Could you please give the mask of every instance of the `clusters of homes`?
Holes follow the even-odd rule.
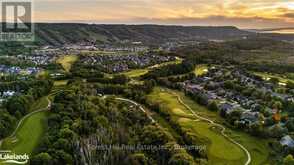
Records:
[[[16,56],[18,59],[32,62],[33,63],[36,65],[40,66],[41,65],[47,65],[55,61],[56,61],[57,57],[56,55],[40,54],[33,54],[31,55],[20,55]]]
[[[108,45],[104,45],[98,46],[99,50],[107,52],[144,52],[149,50],[149,47],[148,46],[144,46],[140,44],[135,44],[131,45],[124,45],[118,46]]]
[[[10,66],[4,65],[0,65],[0,73],[3,74],[19,74],[30,75],[38,73],[40,70],[40,68],[36,67],[28,67],[23,69],[17,66]]]
[[[15,95],[17,93],[15,91],[9,90],[8,91],[0,92],[0,104],[1,106],[3,102],[9,98]]]
[[[199,96],[205,101],[201,103],[208,105],[211,101],[217,103],[218,109],[220,110],[220,114],[224,117],[228,116],[231,113],[236,110],[241,110],[241,116],[237,123],[242,124],[246,126],[259,122],[263,122],[260,117],[261,113],[265,113],[259,111],[260,104],[263,104],[263,108],[265,105],[265,110],[270,116],[274,118],[278,114],[280,110],[272,107],[267,106],[267,104],[260,99],[249,96],[244,96],[241,91],[231,90],[225,87],[226,80],[238,79],[239,85],[245,86],[249,88],[253,88],[261,92],[266,93],[271,97],[282,101],[283,102],[290,102],[294,103],[294,95],[293,90],[287,90],[291,92],[281,94],[275,91],[276,87],[285,87],[284,84],[274,84],[267,81],[259,78],[250,73],[234,68],[229,69],[224,67],[211,67],[205,75],[197,77],[191,80],[189,80],[179,83],[186,93]],[[289,135],[284,135],[279,142],[284,148],[294,148],[294,139]],[[272,125],[268,127],[270,131],[276,125]],[[286,124],[282,122],[277,125],[282,126]]]
[[[159,45],[159,50],[162,50],[170,52],[177,50],[177,48],[181,47],[190,46],[199,45],[200,43],[200,41],[190,40],[184,41],[180,41],[176,40],[178,41],[172,41],[166,42],[162,44]]]
[[[225,83],[228,79],[227,79],[226,75],[232,76],[229,78],[229,80],[238,79],[238,82],[243,86],[253,88],[260,91],[260,92],[267,93],[273,97],[278,98],[283,101],[290,101],[294,102],[294,98],[293,94],[282,94],[275,92],[273,84],[257,79],[253,76],[246,72],[233,68],[230,69],[213,67],[214,68],[209,69],[209,72],[203,76],[199,77],[195,77],[194,79],[185,81],[180,84],[185,91],[191,94],[198,95],[205,100],[204,104],[207,104],[213,101],[217,103],[221,113],[221,115],[225,117],[237,109],[242,111],[242,114],[240,122],[249,125],[258,121],[259,119],[259,107],[263,100],[248,96],[244,96],[241,91],[238,91],[225,88]],[[273,109],[272,107],[266,107],[266,111],[271,114],[277,113],[277,109]]]
[[[163,56],[147,53],[142,55],[134,54],[125,54],[109,55],[89,56],[85,56],[81,59],[84,64],[97,65],[101,66],[106,72],[114,73],[119,72],[127,71],[131,69],[144,68],[150,66],[156,65],[157,64],[176,60],[176,58],[172,56]]]

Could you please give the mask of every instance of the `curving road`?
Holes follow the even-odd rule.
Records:
[[[221,132],[222,136],[223,136],[227,139],[233,143],[237,145],[245,152],[247,156],[247,160],[245,164],[243,165],[249,165],[251,162],[251,156],[249,152],[244,146],[228,136],[229,135],[225,134],[226,128],[223,126],[219,124],[218,124],[211,120],[207,118],[200,116],[192,110],[192,108],[183,102],[183,101],[179,95],[173,92],[169,92],[176,96],[178,101],[184,106],[196,117],[204,121],[206,121],[217,127],[221,128],[222,130]]]
[[[156,123],[156,122],[153,118],[153,117],[149,115],[143,107],[137,103],[131,100],[123,98],[114,98],[117,100],[128,102],[133,104],[140,107],[139,108],[139,109],[146,114],[151,121],[152,123]]]

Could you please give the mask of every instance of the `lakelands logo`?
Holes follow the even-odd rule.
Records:
[[[32,2],[25,0],[19,0],[21,1],[13,0],[1,0],[0,4],[1,6],[1,15],[2,15],[1,19],[0,40],[1,41],[33,41],[34,37],[33,31],[32,14]]]
[[[27,154],[17,154],[9,152],[5,153],[1,153],[0,151],[0,164],[27,164],[29,160],[29,155]]]

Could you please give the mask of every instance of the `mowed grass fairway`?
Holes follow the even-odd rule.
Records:
[[[24,153],[31,155],[39,143],[39,141],[41,138],[44,132],[45,128],[44,121],[48,115],[48,112],[47,112],[41,111],[43,112],[38,112],[34,114],[25,120],[24,122],[19,128],[15,136],[7,139],[3,142],[3,149],[7,150],[11,150],[13,153],[22,154],[26,154]]]
[[[285,83],[290,82],[294,83],[294,80],[290,79],[289,79],[282,77],[282,75],[275,74],[271,74],[259,72],[255,72],[253,73],[259,76],[260,76],[265,79],[272,78],[276,78],[280,81],[278,82]]]
[[[59,58],[56,62],[62,65],[65,71],[69,72],[73,63],[78,60],[78,56],[74,55],[65,55],[67,56],[63,56]]]
[[[207,146],[207,153],[209,164],[220,164],[227,165],[244,164],[247,159],[245,152],[238,146],[230,141],[228,139],[221,135],[219,128],[215,127],[209,123],[198,119],[178,101],[176,95],[169,92],[172,90],[157,87],[147,98],[153,102],[160,103],[161,107],[161,111],[167,111],[171,116],[173,121],[177,121],[177,123],[183,130],[196,139],[195,143],[198,144],[200,143]],[[240,143],[249,150],[252,157],[252,164],[263,164],[267,161],[269,153],[268,152],[267,143],[264,141],[236,131],[229,130],[225,132],[232,138]],[[172,91],[181,97],[185,103],[191,107],[195,112],[203,117],[208,118],[222,124],[223,120],[217,113],[209,111],[204,107],[200,106],[192,100],[185,96],[182,92]]]
[[[67,85],[68,81],[69,80],[57,80],[59,81],[54,81],[54,86],[63,86]]]
[[[197,65],[194,72],[196,76],[200,76],[208,72],[208,66],[204,64],[200,65]]]
[[[40,139],[44,133],[46,127],[45,122],[44,122],[47,117],[49,112],[47,111],[43,111],[37,112],[39,110],[48,106],[48,101],[46,97],[42,98],[32,105],[32,112],[36,111],[36,112],[24,119],[21,124],[16,131],[15,135],[6,139],[4,139],[1,149],[7,150],[11,150],[13,153],[22,154],[26,154],[24,153],[31,155],[39,143]]]
[[[164,62],[160,64],[158,64],[142,69],[135,69],[125,72],[119,73],[122,74],[123,74],[131,78],[134,78],[139,77],[146,74],[151,70],[156,68],[168,65],[177,64],[182,63],[183,59],[179,58],[175,58],[177,59],[174,61]]]
[[[136,70],[132,70],[127,72],[123,72],[123,74],[131,78],[139,77],[143,75],[148,73],[149,72],[148,69],[134,69]]]

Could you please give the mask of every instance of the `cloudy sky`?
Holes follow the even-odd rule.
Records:
[[[34,11],[35,22],[78,22],[89,23],[142,24],[186,25],[205,25],[214,26],[233,25],[242,28],[261,28],[284,27],[294,27],[294,0],[34,0]]]

